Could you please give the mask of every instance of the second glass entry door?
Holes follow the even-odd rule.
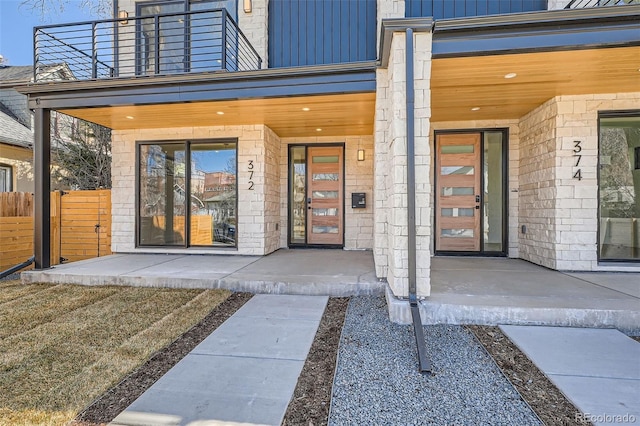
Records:
[[[290,146],[289,175],[289,241],[291,245],[305,245],[314,246],[318,245],[337,246],[343,246],[344,189],[343,176],[343,146]]]
[[[506,155],[506,132],[499,131],[487,131],[440,133],[436,134],[436,149],[435,240],[436,252],[445,253],[483,253],[503,256],[506,252],[506,187],[505,183]]]

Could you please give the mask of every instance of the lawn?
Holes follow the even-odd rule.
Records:
[[[24,285],[17,281],[0,281],[0,425],[61,425],[73,419],[79,411],[145,361],[156,351],[167,345],[199,321],[229,296],[230,292],[221,290],[170,289],[103,286],[89,287],[85,286],[36,284]]]

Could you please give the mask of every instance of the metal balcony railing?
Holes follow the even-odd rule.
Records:
[[[192,12],[169,13],[135,17],[66,24],[39,26],[34,29],[34,82],[46,80],[47,72],[53,66],[65,66],[76,80],[100,79],[118,77],[161,75],[213,71],[240,71],[261,69],[262,60],[225,8]]]
[[[595,7],[618,6],[628,5],[633,4],[640,4],[640,0],[571,0],[564,9],[594,8]]]

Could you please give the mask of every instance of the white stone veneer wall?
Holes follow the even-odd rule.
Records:
[[[248,126],[194,127],[113,131],[112,139],[112,251],[117,253],[129,252],[194,253],[232,253],[258,255],[266,254],[276,249],[280,240],[280,231],[276,226],[280,220],[279,215],[280,196],[279,185],[280,177],[277,156],[280,151],[280,139],[265,125],[246,125]],[[238,138],[238,250],[212,248],[191,248],[187,249],[165,248],[136,248],[135,243],[136,141],[162,141],[219,139],[222,138]],[[254,164],[254,190],[248,190],[248,165],[250,159]]]
[[[262,60],[262,68],[268,68],[268,0],[252,0],[252,11],[249,13],[245,13],[243,7],[243,0],[238,0],[238,24],[241,30]]]
[[[520,154],[519,150],[520,140],[518,119],[512,119],[510,120],[482,120],[466,121],[444,122],[435,122],[431,123],[432,133],[441,130],[460,130],[469,129],[470,131],[493,129],[508,129],[508,219],[508,256],[512,258],[519,258],[519,171],[520,163],[519,158]],[[432,240],[432,251],[433,249],[433,238]],[[433,180],[433,173],[431,177]]]
[[[326,143],[344,143],[345,178],[344,204],[345,212],[345,221],[344,226],[345,236],[344,247],[348,250],[369,249],[373,248],[373,213],[374,209],[373,194],[373,136],[326,136],[324,137],[289,138],[282,138],[280,157],[280,227],[282,231],[280,235],[280,247],[287,247],[288,205],[288,150],[290,145],[301,144]],[[366,194],[367,207],[363,209],[351,209],[351,196],[352,192],[362,192]],[[357,149],[365,149],[365,161],[357,161]]]
[[[408,297],[408,262],[407,169],[406,96],[406,35],[402,31],[393,34],[388,70],[378,70],[375,124],[375,171],[376,177],[375,246],[374,254],[377,274],[386,278],[394,295],[400,297]],[[424,32],[414,33],[415,154],[416,174],[416,255],[417,259],[416,276],[418,297],[427,297],[430,293],[431,229],[431,193],[430,112],[431,34]]]
[[[520,164],[519,213],[520,223],[526,227],[526,232],[520,234],[520,257],[535,263],[554,269],[556,268],[556,255],[555,251],[556,235],[556,202],[557,198],[556,179],[556,158],[557,154],[556,127],[557,105],[554,98],[529,113],[522,118],[520,124],[521,137],[520,154]]]
[[[520,187],[520,222],[527,226],[527,234],[520,234],[520,258],[558,270],[606,270],[612,267],[597,265],[598,195],[597,169],[598,159],[598,112],[640,109],[640,92],[630,93],[560,96],[550,100],[522,118],[520,125],[521,136]],[[580,141],[582,148],[580,165],[582,180],[572,178],[575,172],[574,141]],[[638,266],[624,270],[640,270]]]

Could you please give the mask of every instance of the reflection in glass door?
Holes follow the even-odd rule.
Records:
[[[344,209],[343,176],[343,146],[291,146],[289,157],[289,244],[294,245],[318,245],[339,246],[343,245],[343,213]]]
[[[506,216],[505,131],[479,131],[464,133],[440,133],[436,135],[436,192],[435,239],[436,251],[442,253],[485,253],[499,255],[505,254],[506,244],[505,220]]]

